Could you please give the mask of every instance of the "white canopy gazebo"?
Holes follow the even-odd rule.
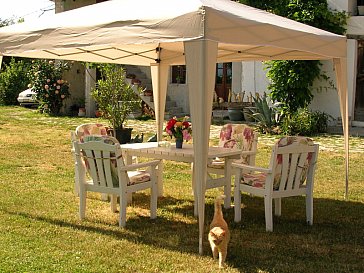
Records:
[[[206,169],[215,75],[215,65],[219,62],[231,62],[249,60],[332,60],[336,71],[338,92],[345,139],[346,157],[346,194],[348,186],[348,112],[346,62],[346,37],[334,34],[228,0],[113,0],[57,14],[50,18],[40,19],[36,21],[9,26],[0,29],[0,61],[4,55],[34,58],[43,58],[151,66],[158,139],[162,136],[169,66],[186,63],[189,91],[189,99],[193,131],[195,159],[195,180],[197,184],[199,220],[199,250],[201,254],[204,225]]]

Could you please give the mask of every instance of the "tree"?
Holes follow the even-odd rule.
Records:
[[[5,105],[17,105],[17,97],[20,92],[26,89],[29,82],[29,78],[28,77],[27,72],[29,68],[29,63],[22,60],[16,60],[15,58],[11,58],[10,63],[4,65],[4,70],[0,74],[0,104]]]
[[[141,101],[138,95],[134,91],[131,85],[126,80],[125,71],[121,65],[111,64],[100,64],[96,65],[101,74],[101,79],[97,81],[97,88],[93,89],[91,94],[102,113],[102,116],[108,119],[114,130],[121,129],[128,115],[141,105]],[[137,92],[141,92],[140,87]]]

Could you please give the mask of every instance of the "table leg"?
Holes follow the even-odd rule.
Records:
[[[158,164],[157,171],[157,176],[158,192],[158,197],[162,197],[163,195],[163,168],[164,168],[163,164],[163,160],[160,160],[162,161]]]
[[[123,153],[123,155],[125,162],[126,165],[131,165],[133,163],[132,160],[132,156],[127,153]],[[132,202],[132,193],[128,193],[127,196],[127,204],[131,204]]]

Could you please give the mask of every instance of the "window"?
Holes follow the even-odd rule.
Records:
[[[184,65],[178,65],[176,66],[172,66],[172,76],[171,83],[180,84],[185,84],[186,82],[186,66]]]

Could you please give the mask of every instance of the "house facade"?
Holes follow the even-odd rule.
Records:
[[[358,5],[360,0],[327,0],[331,9],[342,11],[346,11],[349,15],[347,30],[348,44],[347,42],[348,52],[347,61],[349,104],[349,115],[353,126],[364,126],[364,16],[359,15]],[[257,94],[268,93],[267,87],[269,83],[265,75],[264,64],[260,62],[238,62],[234,63],[219,63],[216,67],[215,101],[249,102]],[[338,124],[340,120],[339,100],[337,95],[335,73],[333,65],[330,61],[323,61],[323,68],[333,85],[328,81],[316,81],[313,87],[314,98],[310,106],[311,110],[319,110],[331,115]],[[72,90],[73,103],[79,99],[85,98],[87,112],[87,116],[94,116],[95,110],[95,104],[90,96],[90,92],[96,80],[96,72],[76,63],[68,75]],[[168,108],[171,104],[179,113],[189,113],[187,76],[185,66],[171,66],[167,95],[168,100],[174,102],[166,104],[166,112]],[[55,0],[56,13],[88,5],[100,3],[108,0]],[[139,67],[141,82],[147,89],[151,88],[150,79],[151,79],[149,67]]]

